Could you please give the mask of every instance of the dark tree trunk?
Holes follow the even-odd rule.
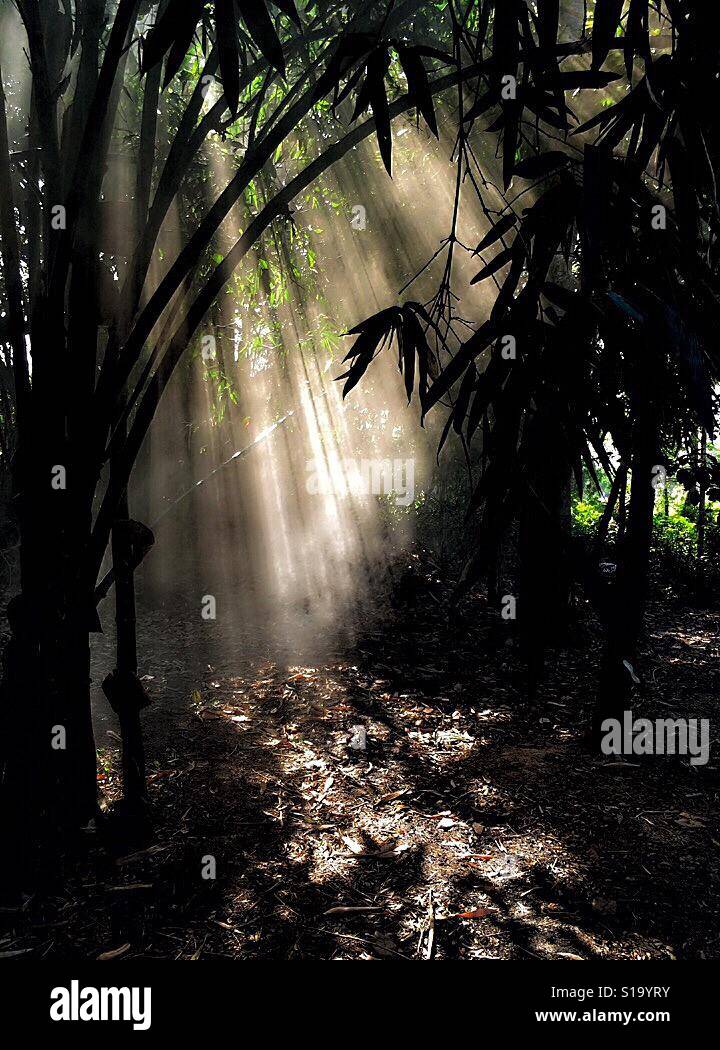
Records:
[[[142,836],[146,826],[147,801],[145,775],[145,759],[140,712],[149,702],[137,673],[136,603],[134,575],[136,568],[147,549],[152,535],[149,530],[130,519],[128,493],[125,489],[121,495],[112,532],[111,541],[115,594],[116,646],[116,668],[103,682],[103,689],[119,720],[122,745],[122,775],[123,785],[122,816],[127,819],[127,831],[132,834],[136,831]],[[111,472],[117,469],[117,455],[111,460]]]
[[[8,612],[12,635],[5,656],[1,692],[3,744],[0,831],[4,843],[3,889],[17,895],[31,868],[31,854],[39,847],[49,851],[46,874],[53,868],[53,857],[67,846],[67,833],[84,825],[96,815],[96,756],[90,705],[89,592],[63,574],[47,580],[42,591],[32,584],[11,601]]]
[[[51,505],[61,500],[45,499],[44,528],[33,529],[33,541],[25,553],[28,580],[22,591],[23,632],[29,636],[26,644],[38,654],[35,708],[42,716],[32,743],[36,761],[50,751],[50,775],[40,807],[56,824],[82,825],[94,816],[96,808],[96,758],[90,707],[90,667],[89,634],[94,626],[94,605],[89,578],[84,571],[90,540],[89,507],[84,511],[70,502],[66,515]],[[55,492],[54,496],[67,498],[68,493]],[[22,683],[14,675],[15,686]]]
[[[618,499],[625,500],[627,477],[627,466],[621,462],[618,467],[610,489],[605,507],[598,523],[593,544],[593,568],[596,568],[597,562],[601,558],[610,525]]]
[[[550,411],[537,411],[530,424],[527,439],[531,464],[524,505],[521,512],[518,541],[519,547],[519,575],[518,630],[521,647],[528,669],[530,694],[534,692],[543,671],[545,650],[548,646],[560,644],[567,634],[570,590],[569,557],[571,470],[566,441],[561,429],[550,417]]]
[[[601,724],[605,718],[621,718],[627,708],[636,671],[637,649],[641,634],[649,588],[650,553],[655,495],[653,468],[658,460],[658,425],[656,408],[647,375],[642,376],[639,364],[635,369],[632,409],[633,421],[630,500],[625,531],[618,543],[618,557],[614,595],[607,630],[606,648],[603,661],[598,701],[593,724],[594,737],[598,743],[602,735]]]
[[[6,857],[24,857],[23,864],[9,863],[4,874],[5,886],[17,891],[25,878],[25,862],[41,842],[55,854],[67,845],[67,831],[82,826],[95,816],[97,807],[96,756],[91,716],[89,635],[97,626],[90,562],[92,488],[85,450],[68,438],[65,415],[57,407],[62,381],[58,373],[66,353],[61,341],[48,341],[47,321],[42,315],[34,327],[38,345],[52,348],[54,381],[35,379],[32,412],[24,401],[19,402],[18,446],[13,466],[13,484],[20,539],[21,592],[7,608],[12,637],[5,656],[0,701],[2,724],[2,826],[0,833],[10,847]],[[51,858],[39,868],[50,872]]]
[[[625,471],[621,481],[616,515],[617,531],[617,556],[619,559],[619,554],[625,537],[627,518],[627,471]]]
[[[127,811],[132,814],[143,814],[146,802],[145,761],[140,712],[145,701],[144,692],[137,678],[136,609],[134,574],[127,528],[130,524],[127,494],[125,492],[117,513],[122,516],[113,530],[112,541],[113,566],[115,575],[117,661],[113,688],[106,683],[106,691],[119,719],[122,743],[123,800]]]
[[[699,456],[699,500],[697,512],[697,560],[696,599],[699,604],[704,604],[707,598],[705,574],[705,548],[707,511],[706,500],[706,468],[707,436],[704,427],[701,432]]]

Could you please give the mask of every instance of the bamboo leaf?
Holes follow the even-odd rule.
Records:
[[[512,258],[512,250],[508,248],[502,251],[489,263],[480,270],[472,279],[470,283],[474,285],[486,279],[504,267]]]
[[[281,44],[270,16],[263,0],[236,0],[241,16],[251,38],[269,64],[282,73],[285,73],[285,62]]]
[[[397,52],[408,83],[409,96],[423,116],[433,134],[438,138],[438,128],[427,73],[415,48],[398,47]]]
[[[538,155],[529,157],[515,165],[514,175],[524,179],[537,179],[546,177],[550,174],[567,165],[569,161],[568,155],[561,151],[549,151]]]
[[[237,111],[240,87],[239,76],[239,60],[237,22],[234,0],[216,0],[216,15],[217,43],[221,75],[225,97],[231,112],[235,117]]]
[[[593,20],[592,43],[592,65],[595,70],[601,67],[607,57],[616,35],[616,31],[620,23],[623,8],[624,0],[596,0]]]
[[[484,251],[498,241],[516,225],[517,219],[513,213],[510,213],[500,218],[480,242],[472,254],[477,255]]]
[[[376,135],[381,156],[388,174],[392,176],[392,139],[390,118],[384,80],[389,64],[389,55],[384,49],[378,49],[369,57],[367,69],[367,81],[370,105],[376,124]]]

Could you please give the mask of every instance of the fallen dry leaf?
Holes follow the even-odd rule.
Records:
[[[361,913],[376,912],[384,910],[381,906],[335,906],[323,912],[323,916],[340,915],[345,915],[357,913]]]
[[[383,796],[376,801],[376,807],[396,800],[408,794],[409,794],[410,788],[405,788],[392,792]]]
[[[130,949],[130,943],[126,943],[116,948],[106,951],[102,953],[97,957],[97,961],[109,961],[119,957],[127,953]]]

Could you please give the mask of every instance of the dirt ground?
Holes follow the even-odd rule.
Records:
[[[585,746],[598,652],[597,633],[588,623],[570,648],[550,656],[547,679],[533,705],[522,700],[522,672],[511,637],[490,617],[483,598],[469,599],[451,623],[441,600],[424,597],[421,583],[347,646],[310,665],[254,650],[252,637],[237,641],[236,651],[197,642],[197,623],[175,601],[142,614],[141,653],[153,704],[146,714],[149,790],[156,826],[147,845],[112,858],[88,831],[82,863],[70,864],[70,893],[32,900],[0,939],[0,954],[22,952],[45,958],[500,959],[640,959],[719,958],[720,853],[718,743],[714,713],[718,691],[719,619],[716,612],[654,603],[633,713],[650,717],[711,717],[712,749],[708,765],[691,767],[687,758],[600,759]],[[105,799],[118,797],[118,737],[97,703]],[[100,664],[111,655],[109,638],[98,649]]]

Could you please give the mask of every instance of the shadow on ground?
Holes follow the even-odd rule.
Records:
[[[720,779],[713,757],[705,768],[669,756],[623,763],[596,758],[584,746],[597,655],[590,626],[578,647],[554,654],[544,687],[533,705],[522,701],[522,676],[511,640],[500,635],[481,598],[468,602],[459,625],[435,602],[401,601],[344,652],[327,645],[311,664],[302,653],[276,654],[247,635],[203,633],[176,602],[146,612],[143,642],[149,689],[158,699],[147,718],[150,796],[157,825],[148,846],[114,858],[87,839],[83,862],[70,868],[69,891],[31,902],[6,933],[2,948],[48,957],[278,958],[535,958],[546,959],[718,957],[720,850],[717,807]],[[649,717],[713,717],[718,675],[718,623],[716,613],[653,606],[640,686],[633,710]],[[106,717],[98,720],[106,795],[117,797],[117,741]],[[112,649],[108,638],[95,653],[101,671]],[[359,726],[365,733],[365,749],[352,747]]]

